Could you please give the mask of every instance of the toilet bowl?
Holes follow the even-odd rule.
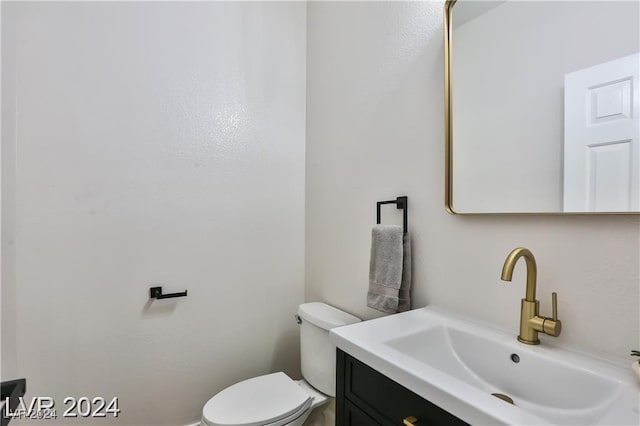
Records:
[[[314,302],[300,305],[296,317],[300,326],[301,368],[304,380],[294,380],[281,371],[248,379],[228,387],[209,399],[202,411],[201,426],[301,426],[313,409],[326,403],[335,395],[335,346],[328,339],[330,329],[361,321],[356,317],[323,303]]]

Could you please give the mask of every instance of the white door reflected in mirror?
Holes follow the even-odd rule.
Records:
[[[640,122],[638,115],[640,92],[640,54],[634,54],[567,74],[565,78],[564,201],[564,211],[621,212],[639,210],[640,186]]]

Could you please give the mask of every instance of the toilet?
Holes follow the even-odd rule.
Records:
[[[315,302],[300,305],[297,312],[296,319],[300,325],[301,369],[304,380],[294,380],[282,372],[273,373],[248,379],[230,386],[209,399],[202,411],[201,426],[301,426],[313,409],[326,403],[335,396],[336,358],[336,347],[329,340],[329,330],[333,328],[359,322],[359,318],[323,303]]]

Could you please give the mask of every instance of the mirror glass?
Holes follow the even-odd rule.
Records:
[[[640,1],[485,1],[459,0],[449,5],[451,13],[447,14],[448,96],[450,106],[448,124],[448,207],[454,213],[580,213],[589,212],[640,213],[640,122],[638,117],[640,92]]]

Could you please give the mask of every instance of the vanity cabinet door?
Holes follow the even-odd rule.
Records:
[[[366,413],[353,404],[346,400],[344,403],[344,423],[337,422],[337,424],[343,424],[351,426],[382,426],[382,423],[375,420]]]
[[[336,426],[366,426],[371,425],[398,426],[403,425],[403,420],[411,416],[417,418],[416,426],[454,425],[466,425],[466,423],[416,394],[363,363],[338,349],[337,356],[336,407]]]

